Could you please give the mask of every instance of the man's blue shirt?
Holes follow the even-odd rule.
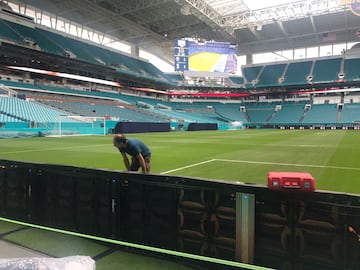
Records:
[[[147,146],[146,144],[139,140],[134,138],[132,138],[127,140],[127,143],[125,148],[118,150],[122,153],[126,153],[132,156],[137,156],[140,152],[144,158],[151,155],[151,151],[150,150]]]

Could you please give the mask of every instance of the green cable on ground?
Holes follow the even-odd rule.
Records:
[[[181,252],[168,250],[154,247],[141,245],[122,241],[100,237],[74,232],[48,227],[43,226],[29,223],[18,221],[0,217],[0,221],[4,221],[24,226],[65,234],[80,237],[95,240],[125,246],[140,249],[154,252],[181,257],[209,262],[221,264],[234,267],[239,267],[247,269],[256,270],[273,270],[275,269],[264,267],[258,266],[237,262],[214,258],[197,255]]]

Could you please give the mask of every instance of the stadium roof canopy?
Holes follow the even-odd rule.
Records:
[[[172,61],[173,45],[174,40],[187,37],[218,41],[225,41],[239,45],[239,55],[266,52],[273,52],[296,48],[310,47],[332,43],[353,42],[359,41],[360,25],[359,2],[347,0],[324,0],[286,1],[230,0],[20,0],[24,8],[29,5],[97,30],[101,33],[114,36],[120,40],[135,44],[156,55],[160,55]],[[268,6],[256,5],[260,3]]]

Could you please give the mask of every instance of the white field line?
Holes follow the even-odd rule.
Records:
[[[220,161],[221,162],[243,163],[252,164],[272,165],[281,166],[287,166],[302,167],[323,168],[335,169],[350,170],[355,170],[359,172],[360,168],[356,167],[350,167],[332,166],[318,165],[302,164],[284,163],[268,162],[254,161],[238,160],[218,159],[212,159],[210,160],[205,161],[197,163],[196,163],[182,167],[160,173],[161,174],[166,174],[174,172],[193,167],[198,166],[212,162]]]
[[[210,159],[212,160],[207,160],[202,162],[196,163],[182,167],[181,167],[171,170],[159,173],[162,174],[166,174],[181,170],[197,166],[212,162],[216,160],[217,159]]]
[[[93,145],[83,145],[77,146],[61,147],[57,147],[41,149],[34,149],[22,150],[5,152],[1,152],[1,154],[14,154],[21,153],[38,152],[42,152],[51,151],[72,149],[77,148],[75,149],[84,148],[89,148],[89,146],[94,147],[103,146],[106,144],[95,144]]]
[[[360,170],[360,168],[358,167],[351,167],[331,166],[319,165],[305,164],[301,164],[285,163],[265,162],[255,161],[237,160],[217,159],[212,160],[214,161],[231,162],[236,163],[240,163],[257,164],[270,165],[287,166],[304,167],[323,168],[337,169],[350,170]]]

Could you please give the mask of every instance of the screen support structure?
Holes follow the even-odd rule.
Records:
[[[254,245],[255,223],[255,194],[250,194],[237,192],[236,195],[236,260],[240,262],[252,264],[254,259]]]

